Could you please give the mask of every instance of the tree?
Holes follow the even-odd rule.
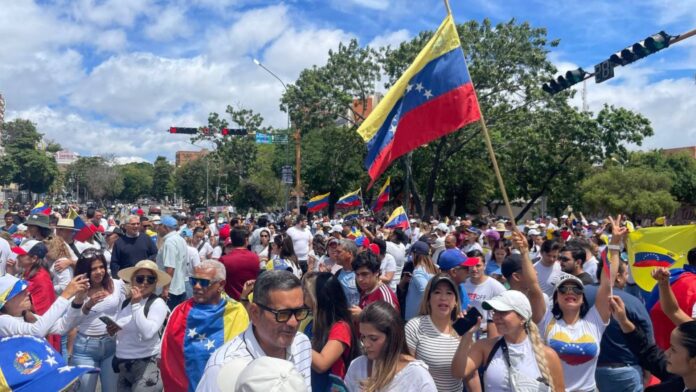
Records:
[[[158,156],[154,163],[152,178],[152,186],[151,195],[158,200],[163,200],[168,197],[173,196],[174,184],[173,178],[174,168],[163,156]]]
[[[630,216],[633,221],[639,218],[653,218],[664,215],[670,215],[678,208],[679,204],[669,192],[672,182],[670,176],[661,172],[647,171],[642,168],[630,168],[620,169],[616,167],[600,170],[583,181],[580,187],[580,191],[584,205],[590,211],[602,215],[618,213],[624,213]]]
[[[678,201],[696,206],[696,160],[687,153],[673,154],[668,155],[659,150],[654,150],[647,152],[632,152],[625,161],[627,166],[636,167],[642,167],[648,170],[659,171],[668,173],[673,182],[670,192]]]
[[[91,158],[92,164],[86,168],[84,180],[86,186],[92,197],[101,202],[104,200],[113,200],[120,195],[124,188],[124,180],[121,172],[114,164],[111,158],[107,159],[98,157]]]
[[[117,167],[123,179],[123,189],[118,197],[121,200],[129,202],[133,202],[142,197],[150,195],[153,187],[153,165],[149,163],[141,162],[139,163],[132,163],[121,165]]]
[[[206,177],[200,173],[206,173],[206,161],[210,157],[203,157],[189,162],[176,169],[174,176],[177,193],[188,203],[194,207],[205,206],[206,190]]]

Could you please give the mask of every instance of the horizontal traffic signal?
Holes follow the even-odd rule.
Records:
[[[559,76],[555,79],[551,79],[549,82],[545,83],[542,87],[543,90],[552,95],[564,90],[584,80],[588,74],[588,73],[581,68],[566,72],[566,74]]]
[[[247,135],[247,129],[243,128],[224,128],[222,129],[221,130],[221,134],[224,136],[231,135],[242,136]]]
[[[615,65],[619,65],[624,66],[666,48],[670,45],[670,40],[672,37],[664,31],[661,31],[653,35],[640,42],[634,44],[610,56],[609,61]]]
[[[198,128],[188,127],[170,127],[169,129],[169,133],[174,134],[197,134],[198,132]]]

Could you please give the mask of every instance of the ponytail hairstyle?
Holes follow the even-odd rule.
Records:
[[[680,324],[677,328],[681,335],[680,343],[685,347],[688,352],[689,357],[693,358],[696,357],[696,320],[693,320]]]
[[[405,333],[405,323],[398,311],[395,310],[393,306],[384,301],[380,300],[371,304],[364,308],[360,315],[360,323],[370,324],[376,329],[386,335],[385,342],[378,359],[374,360],[372,376],[361,382],[361,386],[365,392],[376,392],[384,389],[394,379],[401,356],[409,352],[406,342]]]
[[[551,392],[554,392],[554,385],[551,373],[548,367],[548,364],[544,350],[545,346],[541,339],[537,325],[533,321],[529,320],[524,324],[531,343],[536,361],[540,372],[541,376],[548,385]]]

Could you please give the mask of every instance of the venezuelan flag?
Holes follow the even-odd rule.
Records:
[[[407,215],[402,205],[394,210],[388,220],[385,224],[384,228],[400,228],[405,229],[409,227],[409,223]]]
[[[360,218],[361,214],[360,215],[360,210],[356,209],[355,209],[347,212],[344,217],[344,221],[348,221],[353,220]]]
[[[370,115],[359,127],[358,132],[366,143],[368,152],[364,164],[371,179],[370,187],[394,160],[419,146],[455,131],[481,117],[477,98],[470,78],[456,27],[452,16],[448,15],[411,65],[392,87]]]
[[[38,202],[33,208],[30,212],[30,214],[39,214],[50,215],[51,213],[51,209],[50,207],[45,205],[43,202]]]
[[[373,212],[379,212],[383,207],[385,203],[389,201],[390,193],[390,178],[389,176],[381,188],[378,195],[373,208]]]
[[[84,242],[96,233],[96,229],[94,225],[85,223],[80,216],[74,217],[74,229],[75,231],[74,240]]]
[[[564,332],[558,332],[549,338],[549,346],[556,351],[562,361],[569,365],[574,366],[581,365],[591,360],[598,355],[599,345],[591,335],[587,334],[583,335],[579,338],[573,339]]]
[[[191,298],[175,308],[171,314],[162,339],[161,377],[166,391],[195,391],[202,376],[208,359],[212,353],[224,343],[230,340],[245,330],[249,323],[247,312],[240,303],[223,294],[222,300],[217,305],[206,305],[196,304]]]
[[[330,192],[325,194],[316,196],[312,198],[308,201],[307,208],[309,212],[316,212],[328,207]]]
[[[336,206],[338,208],[345,208],[358,207],[362,205],[362,201],[360,196],[361,188],[355,191],[347,194],[343,196],[337,201]]]

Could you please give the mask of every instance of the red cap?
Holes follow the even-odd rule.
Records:
[[[469,257],[461,264],[459,265],[463,266],[470,267],[477,265],[480,261],[481,260],[477,257]]]
[[[374,243],[371,243],[366,247],[376,255],[379,256],[380,254],[380,250],[378,245]]]
[[[143,210],[139,208],[138,210],[137,208],[136,214],[140,216],[144,215],[144,211]]]
[[[219,229],[219,235],[221,239],[225,239],[229,238],[231,230],[229,225],[226,225]]]

